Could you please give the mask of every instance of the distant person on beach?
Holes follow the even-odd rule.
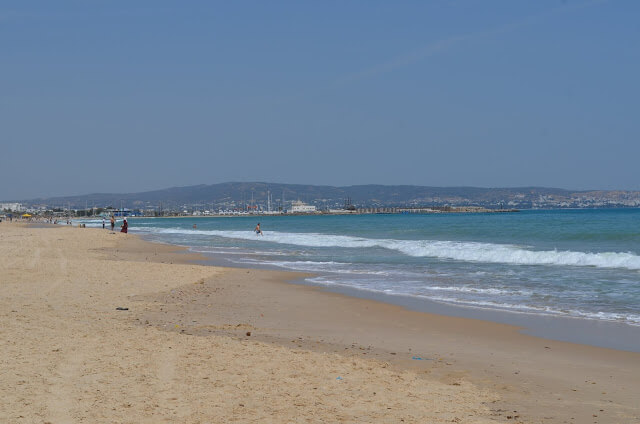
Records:
[[[102,222],[102,228],[105,229],[105,220],[103,217]]]
[[[254,230],[255,231],[257,235],[263,235],[263,234],[260,227],[260,223],[258,223]]]
[[[111,215],[110,220],[111,231],[114,231],[115,224],[115,220],[114,215]]]
[[[124,233],[128,233],[128,224],[127,219],[128,218],[124,217],[123,223],[121,227],[121,232]]]

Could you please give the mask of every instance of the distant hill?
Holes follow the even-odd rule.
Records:
[[[136,193],[97,193],[84,195],[23,200],[26,205],[45,205],[51,207],[69,207],[81,210],[86,206],[144,209],[154,209],[173,210],[187,208],[209,209],[213,210],[239,208],[253,204],[266,209],[268,192],[271,194],[273,210],[282,205],[283,198],[285,207],[293,200],[300,200],[324,208],[343,207],[346,201],[358,207],[415,206],[482,206],[492,208],[581,207],[640,207],[640,191],[571,191],[563,189],[536,187],[504,188],[454,187],[437,187],[402,185],[359,185],[342,187],[311,185],[281,184],[260,182],[228,182],[219,184],[179,187]]]

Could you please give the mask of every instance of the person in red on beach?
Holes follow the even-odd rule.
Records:
[[[122,233],[128,233],[128,224],[127,219],[125,216],[123,222],[121,230]]]

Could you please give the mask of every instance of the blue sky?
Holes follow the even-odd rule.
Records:
[[[277,1],[203,2],[150,1],[0,2],[0,200],[104,192],[132,192],[186,185],[246,181],[339,185],[368,184],[400,184],[491,187],[542,186],[576,189],[640,189],[638,162],[640,155],[640,3],[635,1],[466,1]]]

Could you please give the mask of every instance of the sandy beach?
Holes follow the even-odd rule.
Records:
[[[640,354],[548,340],[521,334],[516,326],[415,312],[393,305],[331,293],[290,282],[302,276],[298,274],[250,269],[223,268],[194,264],[200,257],[175,247],[146,242],[135,236],[95,229],[36,226],[2,222],[0,232],[0,421],[10,423],[216,423],[220,422],[437,423],[636,423],[640,421]]]

